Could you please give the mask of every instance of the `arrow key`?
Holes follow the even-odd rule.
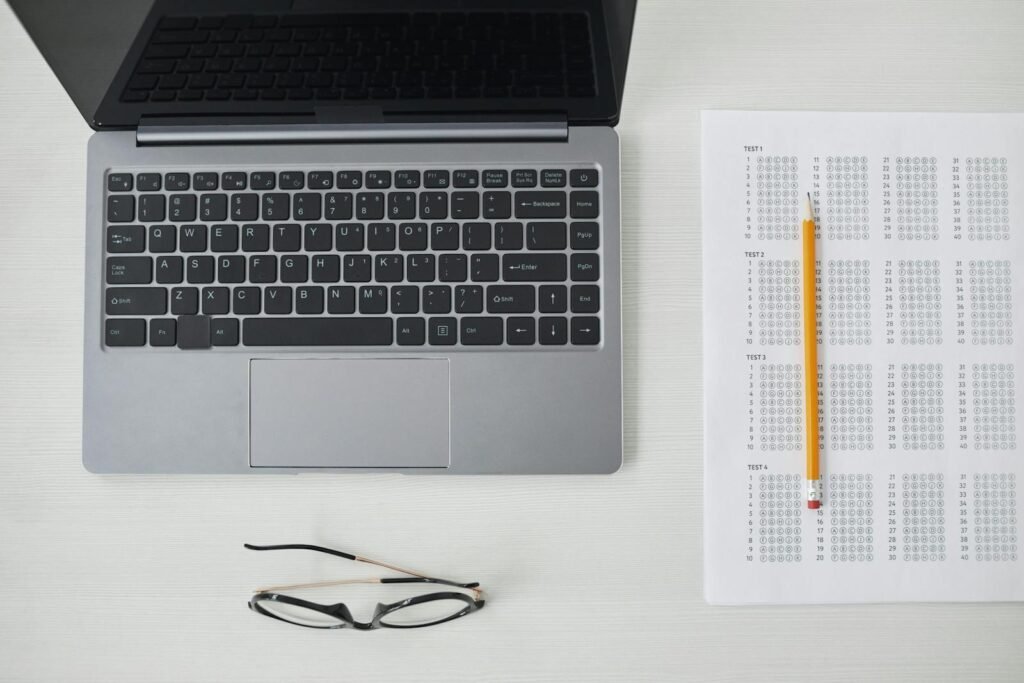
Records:
[[[533,345],[536,341],[536,320],[531,317],[509,317],[506,321],[506,340],[509,345]]]
[[[571,343],[574,345],[596,345],[600,343],[600,319],[596,317],[574,317],[571,322]]]
[[[565,345],[567,342],[567,320],[563,317],[541,317],[539,321],[539,340],[541,345]]]
[[[539,306],[540,313],[564,313],[567,309],[567,288],[562,285],[544,285],[539,288],[539,294],[538,298]]]

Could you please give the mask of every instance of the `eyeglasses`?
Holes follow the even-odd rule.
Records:
[[[329,581],[268,587],[255,590],[248,604],[249,608],[262,615],[303,627],[323,629],[334,629],[350,627],[360,630],[372,630],[380,628],[419,628],[448,622],[481,609],[485,603],[479,583],[460,583],[426,576],[414,571],[336,550],[313,545],[295,544],[263,546],[244,544],[246,548],[259,551],[296,549],[320,552],[354,561],[376,565],[408,575],[410,578],[376,578]],[[367,622],[355,621],[344,603],[325,605],[282,594],[277,591],[365,583],[376,584],[435,584],[463,589],[468,592],[443,591],[419,595],[391,604],[378,603],[371,620]]]

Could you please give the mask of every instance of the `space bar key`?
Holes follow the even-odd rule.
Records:
[[[350,318],[346,319],[324,318],[248,318],[243,321],[243,344],[247,346],[372,346],[391,345],[393,340],[393,324],[390,318]]]

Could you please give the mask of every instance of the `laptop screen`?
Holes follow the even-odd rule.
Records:
[[[302,121],[468,118],[514,118],[529,115],[556,115],[578,124],[610,124],[618,120],[636,0],[155,0],[10,0],[14,10],[85,118],[95,128],[133,128],[146,118],[191,117],[237,122],[255,117]]]

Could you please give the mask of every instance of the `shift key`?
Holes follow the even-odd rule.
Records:
[[[164,315],[167,311],[167,289],[160,287],[110,287],[105,290],[106,310],[106,315]]]
[[[565,254],[505,254],[503,258],[503,279],[508,282],[526,281],[531,282],[559,282],[567,280],[567,262]]]

